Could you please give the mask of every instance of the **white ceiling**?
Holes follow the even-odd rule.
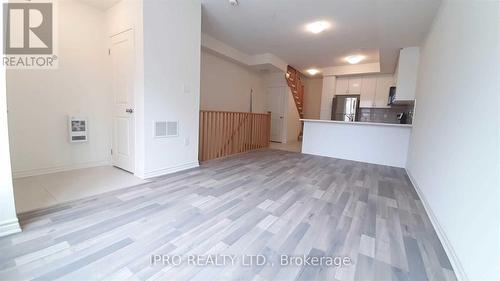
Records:
[[[80,1],[85,3],[98,9],[103,10],[107,10],[107,9],[112,7],[115,4],[121,0],[80,0]]]
[[[281,58],[296,68],[303,70],[312,67],[320,68],[334,66],[345,65],[344,57],[350,54],[362,54],[368,57],[363,63],[380,61],[382,72],[393,73],[400,48],[421,45],[427,34],[440,4],[440,0],[239,0],[240,6],[232,7],[227,0],[202,0],[203,10],[202,31],[250,55],[266,53],[271,53]],[[327,20],[333,24],[332,28],[320,34],[312,34],[304,31],[305,24],[318,20]]]

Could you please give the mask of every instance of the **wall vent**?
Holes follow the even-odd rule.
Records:
[[[155,138],[176,137],[179,135],[178,132],[178,122],[176,121],[156,121],[154,125],[154,136]]]

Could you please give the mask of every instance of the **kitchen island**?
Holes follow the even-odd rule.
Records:
[[[412,125],[406,124],[373,123],[367,122],[349,122],[324,120],[302,119],[304,126],[302,153],[324,156],[349,160],[405,168]]]

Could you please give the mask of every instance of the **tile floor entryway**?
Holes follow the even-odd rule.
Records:
[[[148,182],[136,177],[132,174],[117,168],[110,166],[103,166],[42,175],[14,179],[14,189],[16,208],[18,213],[44,208],[61,203],[75,200],[115,190]]]
[[[300,153],[302,149],[302,142],[298,141],[294,141],[292,142],[285,143],[271,142],[270,144],[270,148],[273,149],[288,151],[292,152],[296,152]]]

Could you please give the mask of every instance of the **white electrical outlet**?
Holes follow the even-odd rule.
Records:
[[[185,146],[189,146],[190,143],[190,139],[186,137],[184,141],[185,145]]]

